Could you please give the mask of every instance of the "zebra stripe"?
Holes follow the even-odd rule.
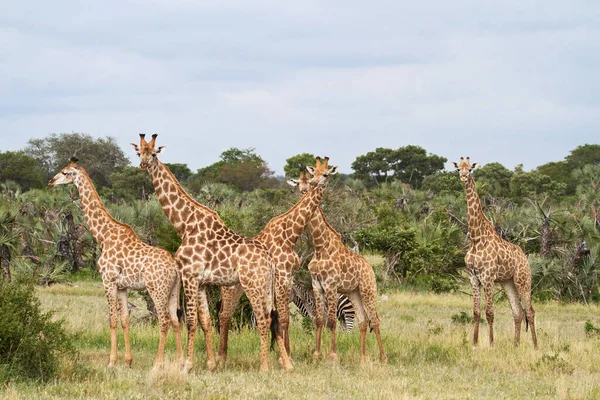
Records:
[[[316,305],[312,289],[308,289],[300,285],[292,285],[292,289],[290,299],[300,311],[303,316],[310,318],[314,321],[316,312]],[[350,332],[353,328],[354,324],[355,312],[354,308],[349,298],[343,294],[339,294],[338,297],[336,315],[344,332]]]

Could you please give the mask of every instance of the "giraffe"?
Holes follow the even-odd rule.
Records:
[[[187,356],[183,372],[188,373],[194,365],[194,340],[197,327],[197,311],[200,317],[200,323],[204,333],[207,352],[207,366],[210,371],[216,368],[212,336],[212,327],[206,294],[205,285],[213,285],[229,287],[238,294],[244,291],[249,299],[255,314],[260,335],[260,371],[268,371],[268,334],[269,328],[278,345],[284,370],[290,372],[293,368],[285,349],[284,341],[278,333],[278,314],[274,307],[274,261],[265,246],[256,240],[244,237],[228,229],[220,218],[217,213],[192,199],[184,190],[169,169],[156,156],[163,151],[164,145],[155,149],[156,133],[148,143],[144,134],[140,134],[140,145],[131,144],[140,158],[140,168],[148,172],[155,188],[160,203],[166,215],[180,235],[182,242],[175,255],[179,268],[187,303],[186,313],[188,330]]]
[[[480,289],[482,285],[486,299],[486,317],[489,327],[489,343],[493,345],[493,321],[494,317],[493,302],[493,288],[495,282],[501,283],[511,305],[515,328],[515,335],[514,342],[517,347],[520,342],[521,322],[525,313],[526,328],[530,324],[533,343],[537,349],[537,341],[534,318],[535,314],[531,301],[531,273],[527,258],[523,251],[520,247],[501,238],[496,232],[493,225],[484,215],[471,172],[476,167],[478,163],[471,164],[469,156],[465,160],[462,156],[459,163],[453,162],[454,166],[459,172],[460,179],[465,185],[468,210],[468,219],[470,242],[470,247],[465,257],[466,267],[473,293],[474,303],[474,328],[473,345],[477,345],[480,319]]]
[[[164,359],[164,348],[169,327],[172,323],[176,341],[178,360],[183,361],[181,333],[177,312],[179,297],[179,280],[176,262],[169,252],[146,244],[139,239],[131,227],[114,219],[105,208],[86,170],[77,164],[77,159],[72,157],[67,166],[54,176],[47,184],[51,187],[63,184],[74,184],[79,192],[82,209],[88,226],[92,234],[101,247],[102,252],[97,262],[98,269],[102,279],[108,302],[111,337],[111,348],[109,362],[109,367],[113,367],[117,359],[117,326],[119,309],[125,344],[125,363],[130,368],[132,361],[129,336],[129,314],[127,302],[127,290],[142,290],[147,289],[156,307],[160,328],[159,345],[154,367],[160,367]]]
[[[339,234],[326,221],[323,211],[319,208],[314,214],[309,223],[310,230],[312,234],[314,247],[314,255],[308,266],[311,275],[316,306],[316,346],[313,355],[314,360],[320,358],[321,337],[324,320],[323,313],[327,304],[327,325],[331,332],[331,350],[330,357],[334,362],[337,358],[336,335],[336,313],[338,298],[338,293],[346,294],[350,299],[355,309],[360,331],[360,345],[361,361],[366,361],[366,333],[368,324],[376,336],[379,349],[379,357],[382,362],[387,362],[387,357],[383,349],[380,331],[380,322],[376,307],[377,288],[374,271],[363,256],[355,253],[345,246]],[[303,194],[311,184],[323,178],[323,174],[327,172],[327,158],[325,164],[307,168],[314,177],[310,180],[308,174],[301,175],[297,185]]]
[[[328,179],[323,179],[309,191],[287,212],[271,219],[260,233],[253,238],[265,245],[276,262],[276,282],[275,287],[276,303],[278,308],[281,334],[285,342],[286,351],[290,356],[289,331],[289,307],[293,275],[297,273],[300,267],[300,260],[295,250],[296,243],[314,213],[318,208]],[[242,292],[235,293],[232,289],[222,288],[222,307],[220,311],[220,328],[221,336],[219,344],[218,361],[226,362],[227,352],[227,333],[235,307],[239,301]],[[327,176],[337,173],[337,167],[332,167],[327,172]],[[321,160],[318,156],[316,162],[317,167],[321,164]],[[289,184],[295,184],[296,180],[290,180]]]

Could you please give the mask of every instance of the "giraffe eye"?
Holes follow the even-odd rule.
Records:
[[[60,172],[65,176],[68,174],[65,172]]]

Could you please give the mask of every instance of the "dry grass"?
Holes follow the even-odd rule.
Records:
[[[464,295],[440,295],[406,292],[387,293],[389,299],[379,304],[385,345],[389,359],[388,364],[379,364],[374,337],[368,336],[370,361],[362,366],[358,361],[358,332],[338,335],[340,361],[335,364],[329,361],[314,362],[311,358],[314,334],[303,331],[299,321],[294,322],[291,333],[295,371],[290,374],[283,373],[277,362],[275,353],[271,353],[271,372],[264,374],[258,373],[258,334],[253,331],[234,332],[230,337],[230,356],[227,366],[214,372],[206,371],[202,335],[197,342],[197,366],[189,376],[182,376],[174,360],[174,339],[170,336],[167,348],[167,363],[162,371],[151,371],[159,335],[155,326],[137,325],[132,328],[133,369],[126,369],[122,363],[115,369],[107,369],[109,345],[106,302],[98,282],[78,282],[77,287],[57,286],[39,291],[44,306],[58,310],[58,315],[67,319],[70,329],[77,333],[81,359],[77,365],[64,365],[60,381],[44,385],[22,384],[11,386],[1,395],[5,398],[184,398],[378,398],[582,398],[600,398],[600,338],[586,337],[583,325],[588,318],[598,326],[600,319],[597,306],[563,305],[556,303],[536,304],[540,350],[533,350],[530,336],[523,331],[523,345],[517,350],[512,345],[513,324],[507,303],[496,305],[496,345],[490,349],[487,343],[487,326],[483,323],[481,347],[473,349],[470,343],[472,332],[471,326],[452,323],[452,315],[464,311],[471,315],[471,298]],[[325,351],[329,348],[329,334],[324,335]],[[133,299],[143,308],[141,300]]]

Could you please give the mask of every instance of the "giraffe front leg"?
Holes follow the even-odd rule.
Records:
[[[117,335],[118,313],[118,308],[117,287],[116,282],[105,282],[105,290],[107,298],[109,311],[109,324],[111,332],[111,347],[108,367],[113,367],[116,362],[117,358]]]
[[[486,299],[486,318],[488,323],[489,331],[489,341],[491,347],[494,341],[493,330],[494,313],[493,306],[493,282],[486,282],[484,287],[484,291]]]
[[[338,294],[336,288],[330,288],[328,287],[326,291],[327,303],[327,325],[330,331],[331,337],[331,346],[330,359],[333,361],[337,361],[338,357],[337,356],[336,333],[337,318],[337,306]]]
[[[125,365],[130,368],[132,362],[132,358],[130,342],[129,328],[130,322],[128,305],[127,300],[127,290],[118,290],[117,296],[118,294],[120,312],[121,324],[123,331],[124,340],[125,348],[125,355],[124,357]]]
[[[198,289],[198,279],[194,276],[188,276],[184,275],[182,278],[186,300],[186,320],[188,331],[187,356],[183,368],[183,372],[187,374],[193,367],[194,363],[194,345],[195,335],[197,328],[197,311]]]
[[[315,349],[313,355],[313,360],[320,360],[320,351],[321,343],[322,331],[324,320],[325,296],[323,289],[317,278],[313,277],[312,282],[313,290],[315,301],[315,314],[316,336],[316,340]]]
[[[200,319],[200,323],[205,336],[205,340],[207,355],[207,368],[212,371],[216,368],[216,364],[213,344],[212,333],[212,324],[210,316],[208,304],[205,287],[203,285],[199,290],[198,294],[198,298],[199,302],[198,308]]]
[[[473,296],[473,346],[478,346],[478,340],[480,320],[480,281],[473,273],[470,277],[470,283],[472,288]]]
[[[154,369],[156,370],[162,367],[164,360],[165,345],[169,327],[171,323],[169,312],[169,293],[168,293],[155,289],[153,282],[148,282],[146,287],[154,303],[158,315],[159,331],[160,336],[156,358],[155,357]]]
[[[280,334],[284,342],[287,355],[291,357],[291,352],[289,338],[289,322],[290,318],[289,309],[291,285],[291,278],[281,276],[278,278],[276,286],[276,298],[277,310],[279,314]]]

